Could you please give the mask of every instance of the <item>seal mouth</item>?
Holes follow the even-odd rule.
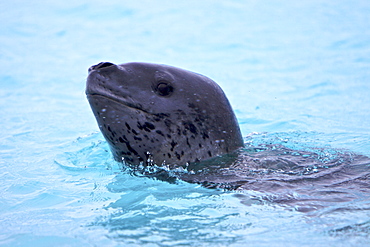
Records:
[[[94,98],[98,97],[106,99],[106,100],[114,102],[125,107],[130,108],[134,110],[138,110],[142,112],[144,112],[148,114],[152,114],[151,113],[143,109],[142,105],[125,101],[118,97],[112,95],[108,95],[99,93],[86,93],[87,97],[89,101]]]
[[[98,64],[91,66],[88,70],[89,74],[87,80],[85,93],[89,101],[99,102],[99,99],[95,98],[102,98],[133,110],[138,110],[145,113],[152,114],[144,109],[143,105],[134,101],[131,96],[129,92],[124,90],[124,87],[118,85],[111,76],[109,72],[113,70],[120,69],[119,66],[109,62],[102,62]]]
[[[108,69],[107,68],[116,66],[115,64],[108,62],[101,62],[101,63],[91,66],[88,70],[89,75],[87,79],[86,88],[85,92],[88,100],[93,99],[97,97],[106,99],[106,100],[114,102],[127,107],[142,111],[142,107],[138,104],[128,102],[128,100],[123,96],[119,96],[113,93],[113,90],[108,86],[109,84],[110,77],[101,73],[101,69],[102,70]]]

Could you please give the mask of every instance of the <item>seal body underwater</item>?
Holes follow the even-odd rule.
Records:
[[[229,102],[221,88],[212,80],[202,75],[175,67],[163,65],[136,62],[117,65],[107,62],[103,62],[89,68],[89,74],[87,79],[86,92],[87,97],[100,129],[108,143],[115,159],[131,165],[146,164],[150,163],[158,165],[180,166],[210,159],[233,151],[243,146],[243,139],[235,115]]]

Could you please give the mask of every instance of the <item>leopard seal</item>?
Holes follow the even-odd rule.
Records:
[[[136,166],[149,163],[158,165],[181,166],[211,159],[233,151],[243,146],[243,140],[236,117],[228,100],[220,86],[212,80],[202,75],[182,69],[171,66],[147,63],[134,62],[117,65],[109,62],[103,62],[90,67],[86,85],[86,95],[99,127],[109,145],[115,160]]]
[[[334,206],[370,197],[370,158],[359,154],[327,148],[300,148],[293,150],[273,140],[279,139],[272,133],[272,141],[267,135],[267,140],[256,146],[246,137],[245,145],[235,116],[229,102],[221,88],[212,80],[199,74],[170,66],[145,63],[129,63],[117,65],[109,62],[103,62],[89,68],[86,89],[87,97],[100,129],[108,143],[115,159],[137,169],[140,175],[175,183],[178,179],[186,182],[199,184],[207,188],[219,188],[229,190],[248,190],[262,193],[262,200],[289,206],[301,212],[312,212],[324,207]],[[260,198],[239,197],[247,205]],[[187,169],[171,169],[179,166]],[[154,169],[164,164],[159,170]]]

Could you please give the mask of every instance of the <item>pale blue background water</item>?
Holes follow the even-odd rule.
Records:
[[[244,136],[252,132],[260,133],[251,136],[252,140],[260,142],[264,132],[268,132],[268,141],[296,147],[308,146],[338,148],[370,155],[370,1],[364,1],[75,1],[23,1],[13,0],[0,3],[0,216],[0,244],[6,246],[165,246],[173,245],[220,246],[363,246],[370,243],[370,199],[351,203],[350,210],[338,210],[342,205],[307,214],[273,203],[256,203],[248,201],[249,196],[258,196],[258,192],[248,191],[236,193],[211,190],[187,183],[171,184],[130,175],[113,162],[84,95],[85,80],[88,67],[101,61],[120,63],[135,61],[162,63],[184,68],[209,76],[220,84],[228,96],[237,114]]]

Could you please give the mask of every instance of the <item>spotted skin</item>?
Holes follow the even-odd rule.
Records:
[[[152,163],[159,165],[166,164],[172,166],[203,161],[235,150],[243,146],[243,141],[237,121],[229,102],[222,90],[214,81],[202,75],[170,66],[145,63],[129,63],[118,65],[105,62],[90,67],[87,80],[86,93],[92,110],[100,129],[108,143],[115,159],[133,165]]]

